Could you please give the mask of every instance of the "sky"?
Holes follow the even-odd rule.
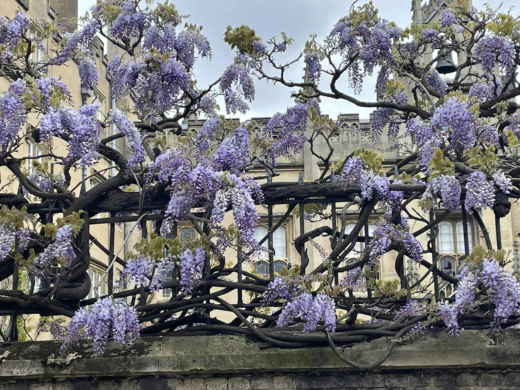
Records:
[[[352,1],[338,0],[178,0],[174,2],[181,15],[191,15],[186,21],[203,26],[203,32],[211,43],[213,54],[212,60],[199,59],[195,69],[198,87],[203,87],[216,80],[233,60],[234,53],[228,45],[223,42],[223,35],[227,26],[237,27],[244,24],[254,29],[264,42],[275,36],[279,37],[282,31],[295,41],[279,61],[295,59],[303,49],[306,42],[311,34],[317,34],[317,39],[322,40],[328,33],[339,19],[348,13]],[[255,100],[250,106],[250,111],[245,115],[238,115],[242,120],[257,117],[269,117],[278,112],[282,112],[295,103],[290,97],[291,89],[264,81],[255,80],[256,94]],[[378,8],[381,17],[394,22],[402,29],[411,23],[411,0],[373,0],[374,5]],[[371,110],[357,107],[347,102],[327,99],[321,101],[322,112],[335,118],[341,113],[359,113],[362,119],[368,119]],[[515,0],[494,1],[490,0],[473,0],[474,6],[481,10],[486,2],[496,6],[502,3],[502,10],[506,10],[518,3],[514,10],[515,14],[520,11],[520,4]],[[375,101],[374,87],[376,74],[365,78],[363,92],[357,98],[367,101]],[[297,82],[303,78],[303,62],[295,65],[287,75],[287,79]],[[83,15],[97,0],[79,0],[79,16]],[[368,1],[360,0],[355,5],[360,5]]]

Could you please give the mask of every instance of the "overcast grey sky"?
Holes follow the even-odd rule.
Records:
[[[287,59],[296,57],[303,49],[304,45],[310,34],[317,34],[319,39],[324,38],[336,22],[348,12],[352,1],[346,0],[175,0],[170,2],[174,3],[181,14],[190,15],[188,22],[203,26],[203,32],[208,38],[213,48],[213,57],[211,61],[199,60],[195,72],[200,88],[218,78],[233,59],[234,53],[223,41],[223,34],[228,25],[234,27],[245,24],[256,30],[258,35],[265,41],[284,32],[295,41],[283,58]],[[252,103],[250,112],[243,118],[270,116],[279,111],[283,111],[293,104],[289,89],[281,86],[274,86],[264,81],[256,81],[256,100]],[[382,17],[395,22],[402,29],[411,23],[411,0],[373,0]],[[322,100],[322,111],[334,118],[340,113],[360,113],[361,119],[368,119],[370,110],[362,109],[345,102]],[[480,10],[486,2],[497,6],[502,2],[504,11],[517,3],[514,13],[520,11],[520,3],[516,0],[474,0],[473,4]],[[374,102],[375,96],[374,92],[375,77],[365,79],[365,86],[360,99]],[[303,63],[293,69],[288,78],[299,82],[303,74]],[[83,15],[97,0],[79,0],[79,14]],[[359,0],[357,5],[362,4],[369,0]]]

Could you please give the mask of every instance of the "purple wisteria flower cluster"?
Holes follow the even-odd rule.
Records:
[[[33,276],[39,278],[42,284],[42,287],[47,287],[48,279],[51,273],[52,267],[56,267],[56,264],[53,264],[53,260],[57,259],[63,269],[68,269],[75,257],[75,252],[72,246],[72,229],[71,225],[65,225],[57,229],[55,242],[46,247],[44,251],[39,254],[34,260],[34,267],[32,271]]]
[[[285,306],[278,319],[277,327],[287,327],[297,317],[305,322],[304,331],[309,332],[315,331],[319,321],[323,319],[325,329],[329,331],[334,332],[336,328],[336,317],[334,300],[325,294],[319,294],[314,298],[310,293],[304,292]]]
[[[64,355],[68,354],[81,339],[93,339],[93,355],[96,356],[102,355],[105,351],[107,339],[111,336],[117,343],[126,344],[132,344],[136,342],[139,337],[139,322],[136,309],[128,305],[124,299],[114,299],[109,297],[98,300],[89,311],[84,308],[79,309],[75,314],[68,326],[63,343],[60,349],[60,353]]]
[[[460,281],[456,293],[454,305],[447,302],[443,304],[439,305],[439,312],[449,330],[450,334],[458,335],[460,328],[458,322],[458,315],[468,313],[473,311],[477,292],[480,285],[487,291],[487,297],[494,307],[493,319],[490,325],[494,328],[498,327],[509,319],[513,314],[517,313],[520,307],[520,285],[514,276],[507,270],[500,266],[497,260],[493,258],[484,258],[481,271],[472,269],[467,266],[463,268],[458,277]],[[479,297],[480,301],[485,298]]]
[[[140,133],[131,121],[127,117],[123,112],[117,109],[113,109],[110,114],[111,119],[121,133],[123,133],[128,140],[130,147],[134,153],[127,163],[127,168],[131,169],[145,160],[145,151],[142,142]]]
[[[206,254],[204,248],[198,248],[193,252],[189,249],[182,253],[180,257],[181,277],[180,281],[182,294],[187,295],[191,294],[196,286],[202,275],[202,271],[204,266]]]

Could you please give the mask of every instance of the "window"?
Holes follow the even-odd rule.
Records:
[[[267,279],[269,276],[269,270],[268,263],[263,261],[262,261],[255,263],[255,267],[256,273],[263,277]]]
[[[273,244],[275,253],[274,254],[274,258],[286,258],[286,231],[285,227],[281,226],[273,233]]]
[[[263,238],[267,236],[268,232],[267,228],[263,226],[257,226],[255,229],[254,237],[256,242],[260,242]],[[256,254],[255,257],[260,258],[268,258],[268,240],[266,239],[261,246],[265,249],[261,251]]]
[[[453,227],[452,223],[448,222],[443,222],[439,224],[439,253],[455,253],[454,244]]]
[[[283,268],[286,267],[286,263],[282,261],[275,261],[274,264],[274,270],[275,274],[280,274]]]
[[[465,253],[464,240],[464,236],[463,221],[444,221],[439,224],[439,234],[438,239],[439,249],[439,253],[446,254],[453,254],[462,255]],[[471,248],[473,246],[472,231],[469,220],[468,222],[468,243]]]
[[[45,39],[43,39],[39,38],[39,42],[37,42],[38,34],[34,32],[30,32],[30,37],[33,41],[32,43],[34,46],[34,51],[30,54],[29,59],[31,61],[35,63],[39,63],[45,60],[47,55],[45,45]]]
[[[346,226],[345,224],[344,234],[346,235],[350,234],[355,226],[355,224],[347,224]],[[361,251],[361,245],[358,241],[354,247],[354,251],[359,252]]]
[[[91,281],[91,289],[88,298],[93,298],[101,296],[106,293],[106,283],[107,285],[106,277],[102,283],[102,278],[104,273],[105,272],[95,268],[90,268],[88,271]]]
[[[465,253],[464,238],[464,234],[463,223],[464,222],[460,221],[456,223],[457,249],[457,253]],[[470,249],[473,245],[472,244],[472,236],[470,227],[468,226],[467,232],[468,234],[468,242]]]
[[[273,233],[273,240],[274,258],[279,259],[283,259],[287,258],[286,243],[286,228],[280,225]],[[258,242],[268,235],[268,228],[260,225],[256,227],[254,236],[256,241]],[[264,250],[256,254],[256,257],[266,259],[268,258],[268,240],[266,239],[261,245],[264,249]]]
[[[440,261],[441,271],[450,275],[454,276],[456,272],[456,266],[455,259],[451,257],[447,256],[440,258]]]
[[[110,161],[110,164],[111,168],[109,171],[109,178],[113,177],[117,175],[117,171],[116,165],[114,161]],[[110,136],[112,136],[116,134],[116,127],[114,123],[110,123]],[[115,150],[116,150],[116,140],[112,140],[111,142],[110,140],[110,147]]]
[[[34,171],[33,161],[38,161],[41,165],[44,159],[40,157],[36,159],[33,158],[35,157],[42,156],[42,152],[40,148],[34,141],[30,140],[28,143],[28,157],[32,157],[28,162],[28,171],[30,176]]]
[[[179,238],[181,242],[182,242],[189,238],[190,240],[194,240],[195,238],[195,233],[193,229],[189,228],[182,228],[184,229],[180,230]]]

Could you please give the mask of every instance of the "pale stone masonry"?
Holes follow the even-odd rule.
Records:
[[[336,357],[328,346],[297,349],[264,348],[257,342],[241,336],[157,337],[141,339],[134,347],[122,348],[110,343],[104,356],[92,359],[90,344],[85,341],[77,352],[61,363],[54,358],[59,348],[59,343],[51,342],[0,344],[0,390],[70,390],[75,389],[168,390],[331,389],[372,389],[427,390],[462,389],[466,390],[517,389],[520,385],[520,331],[511,330],[492,339],[486,331],[462,331],[459,337],[450,336],[444,332],[424,335],[397,347],[381,367],[371,372],[358,372],[347,366]],[[348,356],[358,362],[369,363],[378,359],[384,352],[388,344],[384,339],[374,342],[357,345],[348,350]]]

